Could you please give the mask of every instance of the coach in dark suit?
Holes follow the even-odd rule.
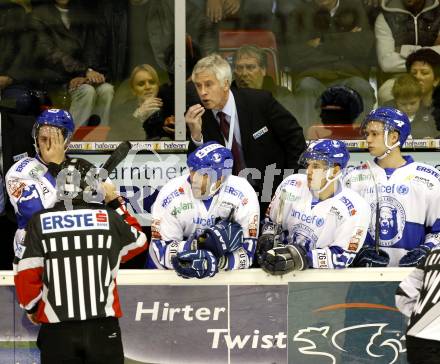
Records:
[[[231,148],[234,159],[234,173],[246,177],[259,194],[260,202],[269,202],[275,189],[281,181],[285,173],[290,174],[298,167],[298,159],[306,146],[302,129],[294,117],[276,101],[269,92],[253,89],[239,88],[241,89],[230,88],[232,77],[231,69],[227,61],[218,55],[211,55],[200,60],[193,70],[192,79],[195,85],[202,104],[192,105],[187,111],[185,118],[191,134],[190,152],[203,142],[214,140]],[[233,123],[233,135],[228,131]],[[279,171],[274,171],[275,166]]]

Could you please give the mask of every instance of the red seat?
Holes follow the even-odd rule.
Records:
[[[362,139],[360,127],[359,125],[351,124],[335,124],[331,125],[313,125],[308,129],[307,134],[307,140],[313,140],[325,138],[333,139],[352,140],[357,140]]]
[[[243,45],[255,45],[265,50],[267,54],[267,75],[271,76],[278,85],[279,83],[279,71],[277,57],[277,46],[275,36],[272,31],[260,30],[220,30],[219,35],[219,52],[231,65],[234,52]]]
[[[110,127],[108,126],[79,126],[75,131],[72,137],[72,141],[106,141],[107,137]]]

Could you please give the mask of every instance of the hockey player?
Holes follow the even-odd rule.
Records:
[[[431,249],[440,244],[440,172],[435,168],[425,164],[415,162],[411,156],[402,156],[401,147],[405,142],[411,130],[410,122],[406,114],[391,107],[381,107],[370,112],[361,126],[364,133],[370,154],[375,157],[371,164],[367,163],[353,169],[344,179],[347,186],[361,194],[369,203],[372,210],[372,218],[364,246],[358,254],[353,266],[399,266],[403,267],[414,266],[423,261]]]
[[[5,182],[8,194],[16,214],[18,228],[14,240],[14,250],[16,255],[21,248],[21,244],[24,240],[25,228],[33,214],[42,210],[53,206],[56,200],[56,192],[55,188],[56,176],[59,170],[59,166],[65,159],[65,153],[74,129],[74,124],[71,115],[66,111],[58,109],[48,109],[38,116],[34,125],[32,133],[36,154],[35,158],[28,157],[20,160],[13,165],[6,174]]]
[[[408,363],[415,364],[430,364],[439,362],[440,354],[440,336],[439,323],[440,317],[438,300],[440,292],[439,280],[440,268],[439,262],[440,258],[440,249],[437,247],[432,249],[424,262],[411,272],[400,284],[396,292],[396,306],[400,312],[409,318],[409,322],[406,334],[406,346]]]
[[[269,207],[262,234],[258,240],[258,256],[261,267],[267,272],[277,275],[286,273],[293,270],[302,270],[308,268],[323,268],[336,269],[349,267],[364,241],[370,219],[370,214],[367,202],[355,192],[342,186],[339,180],[349,160],[349,154],[344,143],[338,140],[322,139],[311,143],[300,159],[300,163],[307,168],[307,174],[295,174],[288,177],[280,184]]]
[[[188,156],[187,163],[191,173],[171,179],[160,191],[152,210],[152,239],[150,247],[150,257],[156,268],[173,269],[181,276],[187,278],[202,278],[214,276],[218,270],[228,270],[249,268],[253,260],[259,226],[259,206],[256,194],[250,184],[243,178],[232,175],[232,155],[230,150],[214,142],[208,142],[199,147]]]
[[[117,291],[116,278],[120,261],[125,261],[147,249],[147,240],[138,223],[121,205],[113,185],[107,183],[101,184],[88,173],[93,165],[80,158],[67,160],[61,164],[61,171],[57,178],[57,194],[58,200],[52,208],[37,212],[30,218],[24,243],[19,255],[15,257],[17,270],[14,278],[18,300],[21,307],[25,309],[31,321],[41,325],[38,340],[42,364],[81,363],[122,364],[124,359],[118,319],[122,314]],[[107,205],[102,204],[104,197]]]

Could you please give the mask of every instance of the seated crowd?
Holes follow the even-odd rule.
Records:
[[[268,50],[249,41],[238,44],[232,55],[230,50],[225,54],[233,69],[233,87],[263,89],[271,92],[277,101],[295,117],[308,139],[321,135],[315,125],[329,124],[358,124],[375,105],[393,105],[406,112],[411,101],[410,121],[414,123],[412,138],[437,138],[439,122],[433,116],[433,94],[439,80],[440,58],[438,40],[440,7],[437,3],[426,0],[387,2],[374,6],[372,1],[352,0],[308,0],[258,1],[253,5],[247,0],[225,0],[214,2],[187,0],[186,4],[187,22],[186,60],[187,68],[187,107],[197,102],[198,97],[189,78],[198,59],[214,52],[224,53],[219,42],[221,31],[227,29],[261,30],[274,32],[276,42],[270,51],[275,51],[276,67],[268,61]],[[34,0],[3,2],[0,26],[4,30],[1,35],[0,76],[1,110],[36,116],[42,107],[52,106],[69,110],[75,121],[74,140],[174,140],[174,1],[168,1]],[[325,91],[336,86],[345,86],[355,91],[364,106],[356,118],[350,122],[343,120],[322,121],[320,100]],[[288,81],[281,84],[279,69]],[[151,90],[141,90],[143,83],[151,85]],[[415,79],[411,83],[405,74],[412,74]]]

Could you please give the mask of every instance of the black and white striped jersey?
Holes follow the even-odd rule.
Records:
[[[412,271],[410,275],[401,282],[396,293],[396,305],[402,313],[410,318],[407,331],[407,335],[409,335],[424,339],[440,341],[440,249],[437,248],[432,250],[424,262]]]
[[[147,248],[147,241],[143,232],[125,222],[117,212],[100,204],[91,204],[73,205],[73,210],[66,210],[63,204],[57,204],[54,208],[35,214],[30,220],[21,255],[16,257],[17,265],[15,280],[18,299],[22,307],[29,311],[37,310],[37,319],[41,322],[56,322],[72,320],[83,320],[110,316],[121,317],[121,311],[117,292],[116,279],[121,259],[136,255]]]

